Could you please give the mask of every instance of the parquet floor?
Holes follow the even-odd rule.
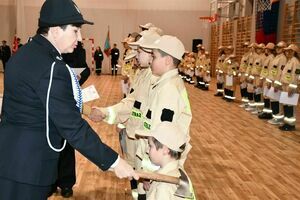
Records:
[[[191,135],[193,148],[186,163],[186,170],[192,180],[198,199],[226,200],[237,199],[247,200],[268,199],[282,199],[287,200],[300,199],[300,122],[297,123],[297,130],[293,132],[282,132],[277,128],[238,107],[239,103],[228,103],[219,98],[213,96],[215,86],[211,84],[211,91],[204,91],[197,89],[190,85],[186,85],[188,90],[193,114],[193,118],[191,126]],[[74,188],[74,200],[92,200],[97,199],[116,200],[131,199],[128,181],[115,178],[113,174],[102,172],[77,152],[77,182]],[[86,82],[85,87],[93,83],[100,93],[101,99],[90,103],[90,105],[107,106],[118,102],[122,97],[120,89],[120,78],[106,75],[99,77],[93,76]],[[120,153],[117,134],[114,127],[101,123],[97,124],[89,121],[94,130],[98,132],[102,139]],[[3,74],[0,72],[0,94],[3,90]],[[49,200],[58,200],[62,199],[57,193]],[[297,112],[298,119],[300,119],[299,112]]]

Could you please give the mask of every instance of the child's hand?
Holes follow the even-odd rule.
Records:
[[[143,187],[145,191],[149,191],[150,187],[151,183],[150,185],[150,181],[143,181]]]
[[[93,107],[89,115],[88,116],[91,120],[95,122],[99,122],[106,118],[106,116],[99,108],[95,107]]]

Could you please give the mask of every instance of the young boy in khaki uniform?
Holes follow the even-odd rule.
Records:
[[[136,76],[136,78],[131,87],[130,94],[118,104],[109,107],[103,108],[98,108],[101,112],[107,118],[104,120],[111,124],[124,123],[126,127],[126,131],[127,137],[125,138],[126,144],[126,150],[125,155],[127,160],[129,164],[135,168],[139,168],[139,164],[136,159],[137,144],[138,140],[135,136],[135,130],[140,129],[143,125],[142,117],[144,112],[146,112],[146,107],[148,104],[149,97],[148,99],[150,89],[152,82],[157,78],[152,75],[151,70],[149,66],[152,61],[152,56],[151,51],[139,47],[143,44],[145,45],[151,44],[160,37],[156,32],[150,31],[146,31],[143,35],[138,41],[133,43],[129,43],[130,46],[138,47],[137,54],[137,58],[140,69]],[[132,184],[132,188],[135,190],[136,186]]]
[[[211,61],[209,57],[209,52],[207,51],[205,51],[205,60],[203,68],[204,74],[204,79],[203,77],[204,82],[204,86],[203,90],[209,90],[209,85],[211,84],[209,84],[211,80]]]
[[[292,97],[295,93],[299,93],[299,87],[300,67],[299,56],[298,58],[299,49],[297,45],[293,44],[292,44],[283,50],[286,52],[284,52],[287,58],[287,62],[283,70],[281,78],[282,88],[282,92],[287,92],[289,97]],[[296,119],[296,115],[295,112],[296,106],[288,104],[283,104],[284,118],[283,123],[284,121],[284,125],[280,126],[279,129],[285,131],[290,131],[295,130]]]
[[[152,162],[160,167],[160,169],[156,171],[156,173],[175,177],[179,177],[180,175],[179,169],[181,168],[180,165],[179,160],[184,149],[187,140],[186,135],[178,125],[174,123],[165,121],[158,124],[156,128],[150,131],[145,130],[137,131],[136,133],[141,136],[148,137],[149,151],[148,151],[150,159]],[[156,181],[151,181],[150,186],[145,184],[145,188],[148,190],[147,195],[147,200],[180,200],[185,199],[174,195],[176,191],[178,186],[174,184]],[[190,187],[189,188],[191,195],[191,199],[196,199],[194,193],[193,189],[192,184],[188,177]]]
[[[235,100],[235,96],[236,82],[237,82],[236,80],[238,64],[236,60],[236,56],[234,54],[230,55],[224,62],[224,65],[226,69],[225,86],[225,90],[224,97],[227,102],[231,102]]]
[[[261,99],[261,96],[263,92],[262,87],[262,79],[260,79],[260,76],[262,68],[263,62],[266,58],[264,51],[265,46],[262,42],[261,44],[257,45],[255,49],[257,55],[254,59],[252,70],[250,75],[254,77],[253,83],[254,87],[254,100],[255,106],[254,111],[250,112],[253,114],[257,114],[261,112],[264,105],[264,104]]]
[[[268,91],[267,84],[267,82],[271,82],[270,81],[268,78],[271,67],[272,67],[271,64],[274,58],[274,52],[275,44],[271,43],[268,43],[265,48],[265,52],[266,58],[263,62],[263,66],[260,77],[263,83],[264,97],[264,105],[263,112],[258,115],[259,118],[262,119],[272,119],[272,111],[271,107],[270,100],[266,95]]]
[[[204,64],[205,60],[205,50],[204,45],[203,47],[200,43],[199,45],[197,45],[198,50],[197,54],[196,63],[196,67],[198,71],[197,81],[198,85],[199,88],[202,89],[205,87],[204,77],[204,73],[205,73],[203,69],[205,62]]]
[[[257,45],[256,43],[251,43],[249,47],[250,48],[250,52],[248,60],[248,66],[246,70],[246,74],[245,75],[247,80],[247,84],[248,102],[248,106],[246,107],[245,108],[246,111],[250,111],[251,112],[255,110],[254,95],[254,77],[255,76],[251,75],[254,64],[254,61],[257,56],[257,54],[255,51],[255,49]]]
[[[151,66],[152,74],[159,77],[150,89],[148,110],[144,116],[144,129],[148,130],[152,130],[156,128],[156,126],[162,122],[166,121],[178,124],[182,131],[187,137],[187,145],[185,151],[184,151],[180,160],[180,165],[183,166],[188,153],[191,149],[189,133],[189,130],[192,117],[188,95],[184,83],[179,77],[177,68],[185,51],[184,46],[180,40],[174,36],[164,35],[151,45],[140,45],[144,48],[148,48],[153,50],[153,61]],[[143,159],[149,159],[145,148],[144,152]]]
[[[228,99],[226,97],[231,95],[231,93],[230,92],[226,86],[226,78],[228,81],[227,71],[228,73],[227,69],[228,71],[227,67],[229,63],[230,64],[228,61],[231,59],[230,56],[233,55],[234,50],[233,46],[229,45],[230,46],[226,46],[225,51],[225,57],[224,61],[222,65],[222,70],[220,71],[224,72],[222,74],[225,81],[225,86],[224,88],[223,99],[226,100]]]
[[[247,69],[249,57],[250,52],[249,49],[249,42],[245,42],[244,44],[243,42],[243,47],[245,50],[246,51],[244,55],[242,56],[240,64],[238,76],[239,78],[241,98],[242,104],[239,106],[243,108],[247,105],[248,101],[249,103],[248,99],[247,86],[246,78],[245,74]]]
[[[214,96],[223,96],[224,90],[224,85],[223,68],[222,66],[225,59],[225,52],[224,54],[225,47],[221,46],[218,47],[218,52],[219,56],[216,63],[216,74],[217,78],[216,85],[217,90]]]
[[[194,84],[194,82],[193,78],[195,73],[194,74],[195,70],[195,61],[194,54],[195,53],[191,52],[188,54],[187,67],[189,79],[188,77],[187,82],[190,84]]]
[[[281,74],[286,64],[287,60],[285,55],[284,54],[284,50],[287,46],[287,44],[283,41],[282,41],[278,43],[277,44],[275,48],[276,52],[276,56],[272,62],[272,66],[270,71],[269,74],[268,80],[272,81],[268,83],[268,88],[274,87],[274,92],[279,92],[283,83],[280,82]],[[273,118],[269,120],[268,119],[268,123],[275,125],[280,125],[283,121],[284,116],[280,107],[279,101],[275,99],[271,99],[272,116]]]

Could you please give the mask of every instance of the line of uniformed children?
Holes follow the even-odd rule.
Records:
[[[205,51],[205,47],[198,43],[197,48],[198,52],[195,54],[196,53],[186,51],[182,60],[178,68],[179,68],[179,73],[183,80],[188,83],[191,84],[195,84],[195,88],[196,87],[203,90],[208,90],[209,88],[210,83],[211,79],[211,63],[208,51]]]
[[[178,73],[178,67],[185,51],[184,47],[181,41],[176,37],[167,35],[159,36],[156,29],[151,28],[140,33],[142,37],[136,42],[128,43],[132,49],[137,49],[137,54],[136,59],[140,69],[136,73],[132,82],[130,92],[121,102],[115,105],[104,108],[94,108],[92,112],[99,117],[99,121],[103,119],[110,124],[123,123],[126,132],[125,145],[126,147],[125,156],[127,160],[136,170],[155,171],[158,169],[157,173],[166,173],[167,175],[178,176],[178,173],[172,172],[184,167],[184,163],[191,148],[190,142],[189,131],[192,116],[187,92],[183,82]],[[163,134],[167,131],[173,131],[172,126],[178,127],[178,131],[185,138],[181,145],[185,145],[185,149],[180,152],[181,156],[170,160],[178,164],[172,165],[172,171],[166,172],[158,159],[161,158],[150,157],[148,152],[149,144],[147,138],[135,135],[137,131],[142,130],[150,134],[155,130]],[[150,183],[146,181],[139,183],[137,188],[138,194],[133,193],[134,199],[156,199],[152,192],[149,193],[142,189]],[[164,184],[164,189],[159,193],[166,199],[175,199],[174,193],[177,187],[171,184]],[[161,141],[155,137],[160,143],[171,149],[172,145],[171,140],[166,142]],[[160,130],[161,123],[171,123],[166,129]],[[160,184],[151,183],[151,191],[155,190]],[[190,56],[189,67],[193,69],[193,56]],[[136,186],[132,180],[131,185],[134,192]],[[142,26],[144,30],[147,24]],[[173,136],[176,137],[175,131]]]
[[[287,47],[286,43],[282,41],[276,45],[272,43],[268,43],[267,45],[254,43],[250,44],[246,42],[242,45],[245,49],[245,53],[242,58],[238,67],[238,65],[233,54],[233,49],[231,46],[225,47],[219,46],[219,57],[216,64],[217,80],[217,92],[214,96],[221,96],[228,101],[234,100],[235,83],[239,82],[242,102],[241,107],[245,108],[245,110],[257,115],[261,119],[269,119],[268,123],[276,125],[281,125],[279,128],[286,131],[295,130],[295,124],[296,120],[295,115],[295,110],[296,106],[291,103],[284,101],[282,95],[289,94],[287,95],[290,99],[295,94],[299,94],[299,83],[300,67],[298,54],[300,49],[295,44],[291,44]],[[225,82],[224,93],[223,90],[223,86]],[[235,76],[237,72],[239,76]]]

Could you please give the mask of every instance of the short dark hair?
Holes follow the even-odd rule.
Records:
[[[47,35],[49,31],[50,27],[39,27],[36,32],[38,34]],[[69,24],[67,25],[60,25],[58,26],[64,30],[66,30],[66,29]],[[81,24],[71,24],[69,25],[74,26],[79,28],[83,25]]]
[[[173,59],[173,63],[175,67],[179,67],[178,66],[181,62],[181,61],[174,57],[163,51],[159,49],[157,49],[160,54],[162,57],[169,56]]]
[[[169,149],[169,153],[170,157],[175,158],[173,159],[179,160],[181,158],[181,154],[183,153],[175,151],[169,148],[167,149]],[[150,138],[153,142],[156,148],[156,150],[158,150],[162,148],[163,148],[163,144],[158,141],[158,140],[153,137],[150,137]],[[179,148],[184,151],[185,149],[186,144],[184,144]]]

